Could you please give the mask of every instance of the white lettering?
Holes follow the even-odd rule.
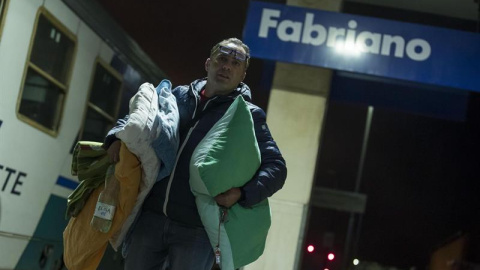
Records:
[[[357,25],[357,22],[353,20],[350,20],[348,24],[349,28],[352,28],[348,30],[347,29],[347,34],[345,44],[345,46],[353,47],[355,45],[355,41],[356,31],[353,29],[356,29]]]
[[[330,47],[334,48],[336,45],[338,37],[344,37],[345,35],[345,30],[344,28],[340,28],[330,27],[329,30],[328,35],[327,46]]]
[[[318,24],[313,24],[314,14],[310,13],[307,13],[305,19],[305,24],[302,35],[302,43],[307,44],[315,45],[316,46],[320,45],[324,43],[327,37],[327,30],[322,25]],[[316,32],[316,37],[312,37],[312,33],[313,33]]]
[[[270,28],[275,29],[278,38],[285,42],[290,42],[306,44],[316,46],[321,46],[326,42],[327,47],[334,48],[339,52],[359,51],[364,53],[379,54],[383,56],[389,56],[393,53],[396,58],[403,58],[405,54],[411,59],[417,61],[424,61],[430,57],[431,53],[431,46],[426,40],[418,38],[406,42],[402,36],[395,36],[367,31],[363,31],[358,34],[356,30],[358,25],[355,20],[348,21],[348,28],[328,27],[328,31],[324,25],[314,23],[314,14],[306,12],[304,21],[281,20],[281,10],[263,8],[258,36],[262,38],[268,38]]]
[[[423,61],[429,57],[431,53],[431,48],[429,43],[422,39],[411,39],[407,44],[406,49],[406,53],[412,60],[419,61]],[[414,50],[418,47],[422,48],[421,49],[421,52],[416,52],[416,50]]]
[[[381,53],[382,55],[389,56],[391,52],[391,46],[394,42],[395,46],[395,51],[394,56],[399,58],[403,58],[404,53],[405,41],[402,37],[398,36],[384,35],[383,38]]]
[[[381,39],[382,38],[381,34],[376,33],[372,33],[368,31],[363,31],[357,36],[356,43],[362,52],[367,52],[375,54],[378,54],[380,49]],[[367,40],[371,40],[370,44],[367,44]]]
[[[302,28],[302,23],[298,22],[294,22],[290,20],[283,20],[279,25],[277,29],[277,34],[279,38],[283,41],[287,41],[300,42],[300,36]],[[291,29],[291,33],[288,33],[287,29]]]
[[[277,26],[277,21],[270,19],[273,18],[271,17],[276,18],[280,17],[280,11],[278,10],[267,9],[263,9],[261,22],[259,32],[259,37],[266,38],[268,37],[268,29],[271,28],[276,28]]]

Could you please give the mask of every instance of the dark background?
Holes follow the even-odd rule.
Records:
[[[351,245],[352,255],[364,261],[378,262],[386,266],[395,266],[407,269],[413,266],[417,269],[426,269],[433,252],[451,238],[462,233],[472,233],[478,236],[480,205],[480,180],[480,160],[477,155],[480,151],[480,95],[457,89],[453,92],[442,89],[432,90],[430,86],[412,85],[390,81],[350,78],[338,79],[335,75],[333,82],[317,165],[315,185],[353,192],[358,172],[368,106],[374,107],[372,120],[359,192],[367,195],[367,207],[363,216],[356,213]],[[310,217],[305,244],[315,243],[321,248],[325,233],[333,233],[335,238],[333,249],[340,260],[344,254],[349,213],[310,207]],[[387,97],[398,97],[397,88],[408,91],[411,87],[423,94],[416,101],[421,110],[411,106],[403,106],[401,101],[387,108],[381,101]],[[436,107],[428,104],[433,100],[444,103],[444,111],[454,111],[457,115],[462,108],[449,108],[448,99],[465,99],[463,119],[450,119],[427,109]],[[336,93],[348,87],[355,87],[357,91],[368,93],[368,98],[355,102]],[[302,269],[312,269],[320,263],[304,251],[304,263]],[[477,255],[469,256],[468,261],[480,263],[479,250],[477,246]],[[326,250],[320,250],[315,256],[325,258]],[[332,269],[341,269],[339,260]],[[459,91],[466,94],[455,97]]]
[[[368,196],[366,213],[361,217],[357,215],[353,243],[353,252],[359,259],[404,268],[415,266],[419,269],[425,269],[434,250],[450,237],[461,231],[471,231],[480,227],[478,215],[480,211],[479,157],[480,149],[480,99],[478,94],[457,89],[438,89],[434,86],[408,85],[393,81],[378,81],[367,76],[346,82],[344,77],[336,75],[331,94],[337,98],[329,100],[321,142],[321,150],[317,164],[315,185],[352,191],[356,179],[365,123],[367,107],[373,104],[375,108],[360,191]],[[174,85],[187,84],[196,79],[205,76],[204,63],[212,46],[225,38],[234,37],[241,38],[249,1],[212,1],[151,1],[143,0],[131,1],[97,0],[167,75]],[[475,32],[476,22],[450,18],[429,14],[355,3],[344,1],[343,12]],[[317,243],[320,247],[326,232],[333,232],[335,236],[333,247],[338,255],[334,269],[338,269],[342,256],[349,213],[311,207],[304,244]],[[253,101],[266,110],[274,63],[253,58],[245,81],[252,89]],[[317,268],[323,259],[323,249],[312,255],[304,254],[301,269]],[[372,94],[362,100],[346,99],[340,92],[352,88]],[[386,104],[379,101],[379,95],[394,100],[405,99],[405,103]],[[421,91],[422,95],[413,94],[405,98],[408,89],[412,94]],[[463,92],[463,96],[448,95],[459,91]],[[457,98],[458,103],[448,102],[450,97]],[[267,1],[284,4],[286,1]],[[463,97],[465,105],[461,105]]]
[[[317,166],[315,185],[353,192],[358,171],[368,105],[374,106],[372,122],[361,179],[360,192],[368,196],[365,215],[355,215],[355,225],[352,232],[351,255],[365,261],[377,262],[385,266],[394,266],[404,268],[427,269],[432,253],[451,239],[464,233],[470,233],[474,242],[467,249],[466,260],[480,264],[480,250],[478,246],[480,222],[480,172],[480,94],[460,89],[452,89],[360,75],[343,76],[336,72],[333,80]],[[345,2],[343,12],[475,32],[476,22],[450,18],[430,14]],[[338,259],[332,265],[334,269],[340,269],[350,214],[319,208],[311,208],[306,242],[322,243],[325,232],[335,233],[334,249]],[[323,260],[313,259],[305,251],[302,269],[313,269]],[[320,250],[316,257],[325,258],[326,250]]]

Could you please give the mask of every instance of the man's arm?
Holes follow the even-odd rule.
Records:
[[[286,164],[276,144],[271,135],[266,122],[266,117],[264,111],[257,107],[252,113],[256,138],[261,154],[261,164],[253,178],[242,187],[236,187],[220,194],[215,197],[215,201],[220,205],[228,208],[238,202],[242,207],[250,207],[262,201],[273,194],[277,191],[282,188],[286,178],[287,172]]]
[[[250,207],[262,201],[276,192],[283,187],[286,179],[287,173],[286,163],[276,143],[273,139],[266,123],[266,116],[264,111],[257,107],[252,113],[256,137],[261,154],[261,164],[254,177],[241,188],[241,197],[238,201],[239,204],[244,207]]]

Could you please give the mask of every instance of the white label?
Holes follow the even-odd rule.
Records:
[[[112,220],[115,212],[115,206],[114,206],[100,202],[97,202],[94,214],[94,216],[104,219],[108,220]]]

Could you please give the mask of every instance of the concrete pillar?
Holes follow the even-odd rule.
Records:
[[[319,146],[319,142],[326,106],[326,102],[329,94],[332,71],[322,68],[277,62],[269,103],[267,117],[267,122],[275,140],[278,144],[287,163],[288,177],[284,188],[272,197],[270,201],[272,212],[272,225],[267,240],[265,252],[260,259],[243,268],[247,270],[266,269],[298,269],[307,213]],[[339,11],[341,6],[341,0],[287,0],[288,5],[332,11]]]

